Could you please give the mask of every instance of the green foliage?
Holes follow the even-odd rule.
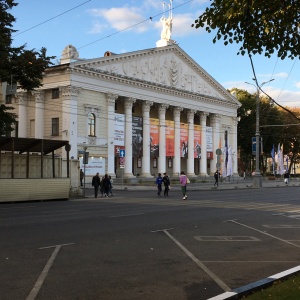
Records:
[[[1,105],[0,106],[0,135],[3,135],[13,130],[12,126],[14,123],[17,116],[15,113],[8,112],[13,109],[12,107],[8,107],[3,104]]]
[[[12,34],[16,31],[12,29],[15,18],[8,11],[18,4],[12,0],[1,0],[0,5],[0,79],[3,83],[4,81],[11,82],[11,77],[14,82],[18,82],[18,86],[29,91],[41,86],[41,81],[45,68],[52,64],[50,60],[56,57],[46,55],[46,48],[41,48],[40,52],[34,49],[30,50],[26,50],[24,45],[17,47],[11,47],[12,39]]]
[[[240,120],[238,124],[238,146],[240,150],[240,157],[243,164],[243,170],[247,169],[250,170],[250,162],[253,157],[252,152],[252,137],[255,137],[256,127],[256,116],[257,94],[251,94],[244,90],[231,89],[237,93],[237,98],[242,104],[238,111],[238,116]],[[259,122],[260,126],[266,125],[283,124],[283,119],[282,112],[265,97],[260,97],[260,109]],[[277,145],[282,142],[283,134],[283,127],[260,127],[260,135],[263,140],[263,153],[265,158],[270,157],[273,144]]]
[[[300,0],[275,0],[271,1],[267,0],[254,1],[244,0],[213,0],[211,4],[195,22],[192,26],[199,28],[204,28],[208,33],[216,29],[216,34],[213,40],[214,43],[223,38],[224,44],[233,43],[242,44],[239,50],[238,54],[244,55],[245,53],[254,54],[265,54],[268,58],[276,51],[278,56],[282,59],[288,57],[293,59],[300,56],[300,37],[299,33],[300,15]]]
[[[12,34],[17,30],[12,29],[15,18],[9,12],[13,7],[19,5],[13,1],[15,0],[0,0],[0,78],[0,82],[17,83],[20,88],[30,91],[41,86],[41,82],[45,68],[52,64],[50,60],[56,57],[46,55],[46,48],[41,48],[40,52],[34,49],[30,50],[26,50],[24,45],[17,47],[12,47]],[[4,105],[1,105],[0,114],[0,134],[4,134],[9,131],[12,131],[12,125],[17,117],[17,115],[8,111],[13,109]]]

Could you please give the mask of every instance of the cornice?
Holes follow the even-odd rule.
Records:
[[[199,100],[203,102],[212,104],[220,106],[231,107],[236,109],[240,106],[235,103],[228,100],[223,99],[221,100],[217,98],[210,96],[196,93],[177,88],[151,82],[131,77],[94,68],[86,67],[82,68],[78,67],[74,67],[71,71],[78,74],[82,74],[87,76],[91,76],[99,78],[103,80],[114,82],[124,85],[129,85],[144,89],[155,91],[155,92],[168,94],[192,100]]]

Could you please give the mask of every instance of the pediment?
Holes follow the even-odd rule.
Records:
[[[83,68],[91,68],[109,73],[145,81],[150,83],[163,85],[168,87],[215,98],[227,101],[234,102],[239,105],[238,101],[223,87],[192,59],[177,45],[162,47],[121,54],[108,56],[100,58],[78,62],[74,65]]]

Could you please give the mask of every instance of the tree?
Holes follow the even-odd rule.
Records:
[[[291,173],[292,166],[299,163],[300,161],[300,133],[299,128],[300,124],[295,123],[295,119],[291,114],[286,112],[287,111],[282,110],[281,113],[283,117],[284,121],[285,127],[283,127],[283,141],[282,139],[283,145],[284,153],[286,153],[289,158],[289,173]],[[294,114],[299,116],[300,114],[300,109],[298,108],[290,108],[290,109]],[[292,124],[294,125],[289,125]]]
[[[9,110],[13,110],[13,108],[11,107],[6,106],[3,104],[1,104],[0,107],[0,135],[3,135],[13,130],[12,124],[14,123],[17,116],[16,114],[9,112]]]
[[[299,33],[300,15],[300,0],[262,0],[258,1],[248,0],[214,0],[211,4],[197,20],[191,25],[197,28],[204,28],[208,32],[217,29],[216,35],[213,40],[214,43],[223,38],[225,46],[229,43],[242,43],[238,53],[242,55],[247,54],[265,54],[268,58],[277,50],[277,56],[283,59],[287,57],[292,58],[296,58],[300,56],[300,37]]]
[[[237,113],[240,118],[238,125],[238,144],[240,151],[240,159],[241,163],[240,167],[246,170],[252,171],[251,162],[253,160],[252,147],[252,137],[255,137],[256,127],[256,108],[257,94],[251,94],[244,90],[234,88],[230,91],[235,91],[237,95],[237,98],[242,104]],[[261,168],[264,173],[266,170],[266,159],[271,156],[271,150],[274,144],[281,142],[283,129],[276,127],[260,127],[260,135],[263,141],[262,164]],[[275,106],[264,96],[260,96],[260,125],[283,124],[283,122],[280,110]]]
[[[34,49],[30,50],[26,50],[26,44],[19,47],[12,47],[12,34],[17,30],[12,29],[14,20],[16,20],[13,15],[8,12],[9,10],[18,5],[14,0],[0,0],[0,76],[0,83],[2,82],[17,83],[20,88],[30,91],[41,86],[41,82],[45,68],[52,64],[51,60],[55,58],[54,56],[46,56],[46,48],[43,47],[39,52]],[[7,113],[9,109],[4,106],[0,111],[0,120],[15,121],[16,114]],[[11,130],[11,124],[6,124],[6,129]]]

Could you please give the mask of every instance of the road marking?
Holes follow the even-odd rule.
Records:
[[[268,236],[283,242],[294,246],[298,248],[300,248],[300,245],[295,244],[291,242],[280,238],[265,232],[261,231],[257,229],[244,224],[240,223],[235,220],[229,220],[226,222],[231,222],[236,224],[247,228]]]
[[[228,292],[232,290],[220,279],[211,271],[200,261],[186,248],[176,239],[166,230],[158,230],[152,232],[157,232],[161,231],[167,235],[182,251],[196,263],[198,267],[202,269],[205,273],[215,281],[215,283],[225,291],[227,291]]]
[[[55,245],[43,247],[39,248],[39,250],[47,249],[51,248],[55,248],[59,246],[66,246],[73,245],[76,243],[69,243],[65,244]]]
[[[5,208],[4,206],[4,208],[0,208],[0,210],[4,210],[15,209],[20,209],[29,208],[33,208],[36,206],[25,206],[23,207],[9,207]]]
[[[34,300],[36,297],[52,265],[61,247],[74,244],[75,243],[71,243],[69,244],[65,244],[53,246],[46,247],[40,248],[38,249],[44,249],[51,248],[55,247],[55,248],[50,258],[46,264],[44,268],[36,282],[33,288],[30,293],[26,299],[27,300]]]
[[[240,241],[247,242],[253,242],[260,241],[258,238],[249,236],[194,236],[195,239],[199,241],[203,241],[208,242],[206,241],[219,242],[242,242]]]
[[[263,227],[275,229],[286,229],[284,228],[289,229],[296,228],[296,229],[300,228],[300,225],[262,225]]]
[[[143,215],[146,213],[139,213],[135,214],[130,214],[120,215],[110,216],[110,218],[117,218],[121,217],[136,216]]]
[[[63,211],[45,211],[40,213],[44,214],[42,213],[46,214],[50,214],[63,213],[74,212],[78,212],[81,210],[65,210]]]

